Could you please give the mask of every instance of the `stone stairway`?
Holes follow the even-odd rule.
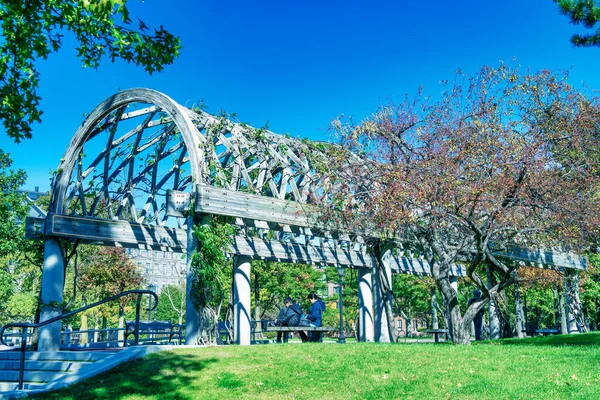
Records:
[[[12,350],[0,350],[0,400],[26,397],[29,394],[58,389],[91,377],[115,367],[124,362],[141,357],[154,352],[172,349],[173,345],[148,345],[146,346],[135,346],[124,348],[94,349],[95,350],[81,349],[74,351],[40,352],[27,352],[25,359],[24,385],[23,390],[18,390],[18,379],[20,359],[20,352]],[[179,348],[183,346],[175,346]]]
[[[62,380],[69,376],[77,376],[83,371],[88,370],[96,363],[112,356],[117,352],[100,351],[59,351],[55,352],[27,352],[25,359],[24,382],[24,392],[46,390],[54,382]],[[12,393],[15,397],[19,397],[16,392],[18,387],[20,356],[19,351],[0,351],[0,396],[7,398]]]

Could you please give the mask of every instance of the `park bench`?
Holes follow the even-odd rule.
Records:
[[[439,335],[442,334],[447,334],[449,330],[445,329],[427,329],[426,331],[425,329],[425,333],[433,335],[435,343],[439,343]]]
[[[163,342],[181,344],[183,339],[183,333],[182,326],[178,324],[173,324],[169,321],[139,321],[139,339],[140,343],[151,344]],[[125,340],[126,344],[129,336],[135,335],[135,321],[126,321]]]
[[[540,334],[544,336],[547,336],[551,334],[558,334],[561,332],[556,329],[539,329],[535,331],[537,333],[535,334]]]
[[[523,329],[522,332],[528,334],[526,335],[531,336],[540,335],[547,336],[551,334],[560,334],[560,331],[556,329],[538,329],[534,330],[530,329]]]
[[[338,328],[330,327],[322,327],[300,326],[266,326],[266,332],[295,332],[302,331],[319,332],[320,336],[320,342],[322,342],[322,333],[334,331],[338,331]]]

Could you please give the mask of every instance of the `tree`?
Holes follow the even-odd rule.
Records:
[[[100,300],[120,293],[125,291],[139,288],[143,281],[141,273],[134,264],[127,256],[122,248],[110,247],[80,246],[84,248],[80,255],[80,261],[77,284],[79,290],[88,303]]]
[[[18,192],[19,187],[26,182],[26,173],[22,170],[11,170],[12,161],[9,154],[4,153],[0,148],[0,280],[0,303],[5,305],[0,312],[0,321],[6,322],[16,317],[23,317],[24,309],[28,309],[25,305],[30,303],[26,301],[14,302],[15,297],[19,292],[20,287],[19,282],[16,278],[18,264],[26,261],[22,258],[24,247],[24,222],[29,209],[25,194]],[[25,316],[31,318],[31,313]]]
[[[24,222],[29,210],[25,194],[18,192],[18,189],[26,182],[26,173],[22,169],[14,170],[10,169],[12,162],[10,155],[0,149],[0,253],[0,257],[5,257],[10,255],[15,256],[22,248],[22,243],[24,239]]]
[[[214,216],[206,220],[204,224],[195,225],[193,233],[197,241],[197,248],[191,256],[192,286],[190,291],[192,303],[198,312],[200,322],[198,336],[205,343],[215,343],[218,336],[218,321],[232,318],[233,301],[231,297],[231,288],[233,272],[232,264],[226,255],[228,249],[232,241],[231,237],[235,232],[233,227],[224,222],[222,217]],[[229,299],[227,308],[222,309],[226,299]]]
[[[497,253],[510,252],[513,248],[542,247],[558,247],[583,250],[598,226],[597,208],[598,166],[594,159],[577,156],[583,149],[599,145],[595,135],[598,119],[592,118],[585,110],[597,108],[597,102],[589,100],[566,83],[566,77],[545,72],[520,74],[518,69],[502,64],[498,68],[484,67],[473,77],[458,71],[454,82],[443,82],[444,89],[438,101],[418,93],[414,99],[407,98],[401,103],[382,106],[374,115],[357,125],[347,118],[338,119],[332,124],[345,151],[336,150],[332,155],[331,172],[326,178],[330,194],[330,213],[349,229],[371,233],[373,247],[376,253],[389,243],[411,249],[427,260],[438,288],[449,310],[452,338],[455,343],[468,344],[472,318],[485,304],[514,282],[513,271],[519,266],[499,257]],[[450,270],[454,263],[465,263],[468,279],[485,294],[480,301],[475,302],[462,313],[455,290],[451,287]],[[493,286],[487,288],[486,269],[491,270]]]
[[[122,248],[110,247],[100,247],[89,245],[80,245],[78,249],[78,256],[74,261],[74,279],[78,292],[71,294],[77,298],[81,298],[84,305],[110,297],[125,291],[140,288],[143,281],[141,273]],[[125,305],[133,300],[132,298],[121,298],[118,304],[114,303],[108,303],[91,310],[82,317],[82,330],[87,327],[87,315],[93,315],[100,316],[102,320],[102,326],[105,327],[108,319],[118,320],[120,329],[124,327]]]
[[[583,24],[586,29],[594,29],[595,25],[600,21],[600,7],[594,0],[554,0],[554,2],[558,4],[561,14],[568,16],[575,25]],[[570,40],[573,45],[581,47],[585,47],[600,46],[600,28],[595,32],[582,35],[578,34],[574,34]]]
[[[399,274],[392,277],[394,296],[396,303],[397,313],[405,319],[406,323],[406,335],[412,337],[412,320],[418,315],[422,317],[432,312],[431,299],[432,288],[435,286],[433,280],[429,277],[421,277],[410,275]]]
[[[163,287],[159,295],[159,300],[157,308],[155,312],[155,320],[171,321],[173,323],[183,324],[186,309],[185,290],[185,285],[168,285]]]
[[[99,1],[79,0],[20,1],[0,0],[0,26],[2,38],[0,42],[0,97],[4,100],[0,104],[0,116],[8,136],[18,142],[31,136],[31,123],[41,122],[40,98],[37,94],[39,75],[36,65],[38,59],[44,59],[61,48],[63,35],[68,32],[73,34],[78,44],[77,48],[78,56],[84,67],[97,68],[104,56],[113,61],[120,59],[144,68],[148,73],[159,72],[179,55],[180,40],[161,27],[150,34],[148,27],[140,19],[135,25],[130,16],[125,0],[103,0]]]

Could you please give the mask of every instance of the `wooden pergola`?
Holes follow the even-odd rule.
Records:
[[[234,261],[234,339],[239,344],[250,344],[250,261],[257,258],[275,261],[326,265],[357,269],[359,273],[359,297],[360,339],[366,341],[389,341],[383,300],[375,288],[382,284],[380,275],[372,272],[376,265],[382,264],[386,271],[383,279],[391,279],[391,273],[430,274],[429,266],[424,260],[411,257],[409,249],[387,250],[378,262],[367,250],[368,234],[342,233],[319,220],[314,201],[326,195],[324,181],[313,164],[318,160],[323,161],[322,144],[294,139],[209,114],[200,109],[183,107],[164,94],[148,89],[139,88],[121,91],[102,102],[87,116],[74,135],[54,176],[49,211],[45,219],[30,219],[27,223],[27,237],[45,237],[45,251],[42,282],[42,321],[59,315],[64,286],[64,257],[61,240],[188,253],[188,292],[191,288],[190,257],[196,247],[192,234],[193,221],[208,215],[221,215],[233,217],[238,228],[230,254]],[[586,260],[573,254],[519,250],[503,257],[532,264],[581,269],[585,268]],[[186,344],[196,344],[199,319],[188,294]],[[40,350],[58,349],[60,326],[50,326],[40,332]],[[455,276],[463,275],[463,268],[457,264],[451,273]]]

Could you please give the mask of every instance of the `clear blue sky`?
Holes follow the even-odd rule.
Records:
[[[213,113],[221,109],[236,113],[240,119],[258,127],[268,122],[271,131],[326,141],[328,123],[342,112],[360,120],[390,98],[399,100],[422,84],[428,94],[440,92],[439,80],[452,78],[457,67],[472,74],[485,64],[493,65],[516,58],[521,65],[533,69],[571,69],[570,84],[600,89],[600,48],[573,48],[569,41],[570,35],[583,29],[570,24],[551,0],[506,1],[502,2],[429,0],[421,2],[405,1],[233,1],[203,2],[187,0],[128,0],[133,19],[139,16],[150,28],[161,25],[182,38],[182,55],[161,74],[149,76],[142,69],[122,63],[110,64],[108,60],[97,70],[83,69],[75,56],[74,44],[68,36],[62,50],[40,64],[43,123],[34,126],[33,139],[15,145],[3,132],[0,136],[0,148],[12,154],[16,167],[28,171],[27,188],[49,189],[49,171],[56,168],[84,113],[90,112],[98,103],[121,88],[147,87],[162,91],[184,105],[191,105],[202,99]]]

